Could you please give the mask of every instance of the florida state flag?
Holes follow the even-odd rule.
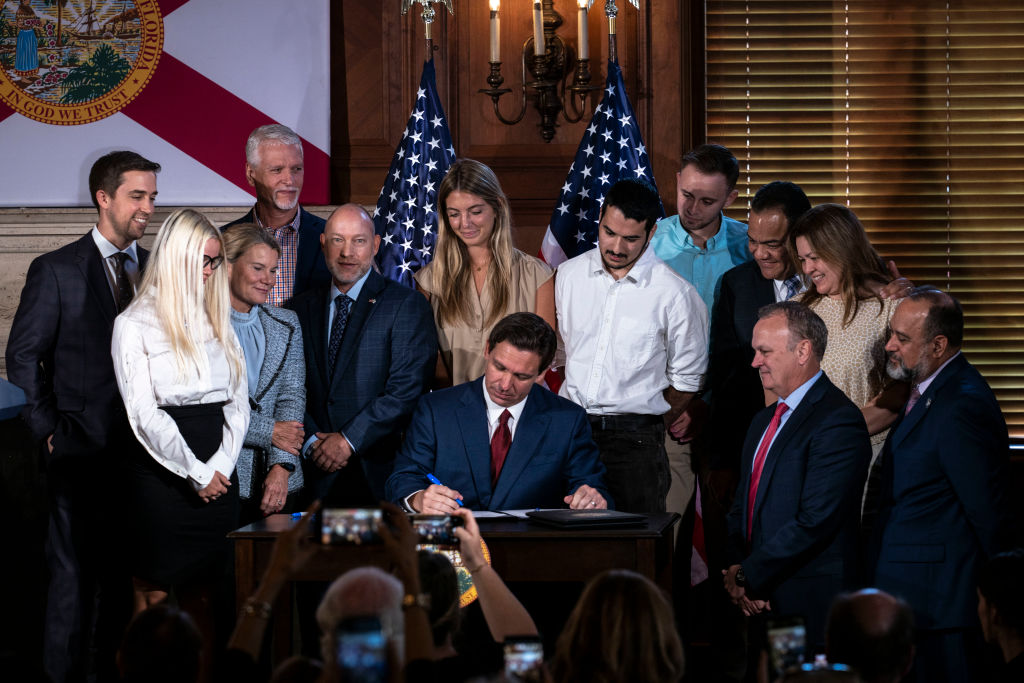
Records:
[[[131,149],[163,165],[159,185],[162,204],[222,205],[249,204],[253,198],[244,174],[244,147],[247,136],[257,126],[278,121],[292,128],[303,138],[306,168],[303,203],[328,203],[329,141],[329,0],[285,2],[278,0],[5,0],[0,7],[0,162],[7,166],[0,175],[0,206],[89,206],[87,175],[93,160],[113,149]]]

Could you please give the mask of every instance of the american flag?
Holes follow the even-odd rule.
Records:
[[[649,158],[634,114],[626,93],[620,68],[616,62],[608,62],[605,93],[585,132],[561,192],[541,247],[543,258],[550,266],[555,266],[596,246],[598,223],[605,192],[620,179],[644,179],[656,188]]]
[[[383,239],[377,257],[377,265],[384,276],[414,288],[413,273],[431,261],[437,238],[436,202],[438,186],[456,157],[447,121],[437,93],[433,59],[425,63],[413,110],[396,151],[373,214],[376,233]]]

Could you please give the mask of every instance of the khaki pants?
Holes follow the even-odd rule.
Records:
[[[695,491],[695,476],[692,466],[692,442],[681,444],[666,432],[665,444],[670,470],[670,486],[666,501],[666,508],[668,512],[675,512],[683,517]],[[680,525],[676,525],[675,534],[678,539]]]

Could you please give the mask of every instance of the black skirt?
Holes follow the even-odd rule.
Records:
[[[237,477],[233,472],[228,493],[208,503],[202,501],[189,481],[174,474],[155,461],[140,445],[128,466],[129,517],[127,521],[133,576],[161,586],[179,584],[195,580],[216,579],[230,563],[230,549],[226,534],[238,527],[239,505]],[[186,406],[171,406],[162,408],[174,421],[182,436],[197,459],[206,462],[220,447],[224,425],[223,402]]]

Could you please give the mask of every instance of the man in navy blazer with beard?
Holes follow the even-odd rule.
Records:
[[[954,297],[929,287],[919,287],[898,306],[891,320],[892,334],[887,345],[890,376],[911,382],[912,393],[901,417],[893,424],[880,457],[882,472],[881,504],[869,557],[875,586],[904,599],[913,607],[918,634],[914,668],[917,681],[984,681],[981,666],[983,647],[975,590],[979,566],[1002,549],[1010,534],[1006,483],[1008,474],[1008,431],[997,401],[984,379],[960,352],[964,326],[962,309]]]
[[[488,336],[485,371],[482,378],[424,396],[420,401],[386,487],[388,498],[414,512],[448,515],[460,505],[479,510],[569,507],[575,509],[604,509],[612,505],[604,483],[605,470],[591,436],[589,422],[582,408],[538,385],[535,380],[549,367],[555,351],[555,333],[545,321],[533,313],[515,313],[499,321]],[[442,483],[430,483],[429,474]]]
[[[767,612],[779,616],[800,615],[805,621],[808,646],[823,649],[827,613],[834,595],[855,586],[858,578],[858,513],[862,485],[871,456],[868,432],[860,410],[819,370],[828,337],[824,323],[813,311],[796,302],[781,302],[762,308],[753,334],[754,364],[759,370],[764,387],[780,398],[755,416],[744,444],[739,484],[729,516],[731,566],[723,572],[727,592],[749,617]]]

